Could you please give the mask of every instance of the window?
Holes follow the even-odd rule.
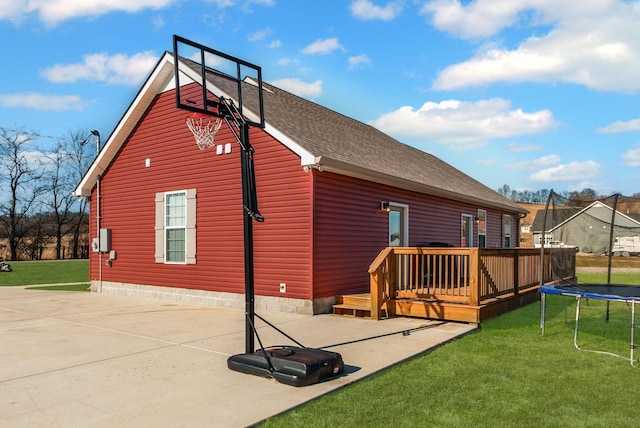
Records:
[[[179,192],[177,193],[169,193],[165,195],[165,250],[165,261],[169,263],[184,263],[186,259],[185,251],[186,249],[185,241],[186,237],[186,192]]]
[[[196,189],[190,189],[181,191],[161,192],[156,194],[156,250],[155,255],[156,263],[185,264],[195,264],[196,237],[195,230],[196,206]]]
[[[479,209],[477,217],[478,233],[478,247],[482,248],[486,248],[486,217],[487,215],[485,210]]]
[[[506,214],[502,216],[503,242],[503,247],[507,248],[511,247],[511,237],[512,221],[512,217]]]

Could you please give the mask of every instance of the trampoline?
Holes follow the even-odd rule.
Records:
[[[541,318],[540,323],[543,336],[545,325],[546,299],[547,294],[559,295],[573,297],[576,299],[575,325],[574,332],[574,345],[576,349],[586,351],[626,358],[621,355],[609,352],[584,349],[579,346],[578,339],[581,299],[593,299],[604,300],[608,302],[615,301],[628,303],[631,307],[630,346],[630,351],[629,362],[635,367],[636,359],[633,352],[640,346],[635,344],[635,331],[637,327],[635,321],[635,311],[636,303],[640,303],[640,286],[634,286],[619,284],[555,284],[553,285],[544,285],[539,288],[541,295]]]
[[[574,336],[574,347],[579,350],[614,356],[627,359],[625,356],[610,352],[581,348],[578,342],[580,321],[580,307],[582,300],[593,299],[607,301],[606,323],[609,321],[609,302],[624,302],[631,307],[630,334],[630,354],[628,358],[632,366],[636,367],[635,349],[640,348],[635,342],[637,326],[635,320],[636,304],[640,302],[640,285],[611,283],[612,255],[620,255],[622,237],[640,234],[640,226],[629,217],[617,211],[619,195],[594,201],[571,201],[551,191],[549,195],[542,220],[541,234],[538,239],[541,250],[540,280],[541,306],[540,325],[543,336],[545,327],[546,294],[566,296],[574,298],[576,302]],[[575,264],[565,259],[561,259],[553,254],[553,248],[558,242],[561,246],[574,245],[577,252],[579,244],[584,252],[608,257],[606,283],[578,283],[575,274]],[[543,276],[546,269],[551,271],[552,284],[543,284]],[[544,251],[545,243],[550,243],[549,255],[545,262]]]

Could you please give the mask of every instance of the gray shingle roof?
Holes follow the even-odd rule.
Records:
[[[457,200],[464,200],[519,213],[526,212],[522,207],[436,157],[400,142],[375,128],[281,89],[268,83],[263,83],[264,114],[266,122],[316,157],[321,159],[320,164],[336,162],[341,165],[367,171],[379,178],[387,176],[392,183],[403,182],[413,189],[420,189],[424,192]],[[246,105],[257,105],[257,86],[244,82],[242,95]],[[229,94],[235,93],[234,83],[209,73],[208,80]],[[200,72],[200,67],[185,59],[195,72]]]
[[[332,159],[361,168],[405,180],[429,188],[461,197],[466,196],[489,203],[500,205],[518,212],[523,212],[522,208],[491,189],[434,156],[398,141],[368,124],[353,119],[265,83],[266,90],[264,97],[266,121],[316,156]]]

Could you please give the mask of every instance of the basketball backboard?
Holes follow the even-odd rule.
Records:
[[[248,125],[264,128],[265,124],[263,105],[262,78],[261,67],[179,36],[173,35],[173,51],[175,62],[176,107],[194,112],[216,116],[220,116],[224,114],[221,110],[219,101],[222,96],[227,100],[231,100]]]

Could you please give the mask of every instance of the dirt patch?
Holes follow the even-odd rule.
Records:
[[[608,270],[607,267],[576,267],[576,272],[579,273],[581,272],[586,273],[607,273]],[[630,267],[612,267],[612,273],[636,273],[640,272],[640,268]]]

